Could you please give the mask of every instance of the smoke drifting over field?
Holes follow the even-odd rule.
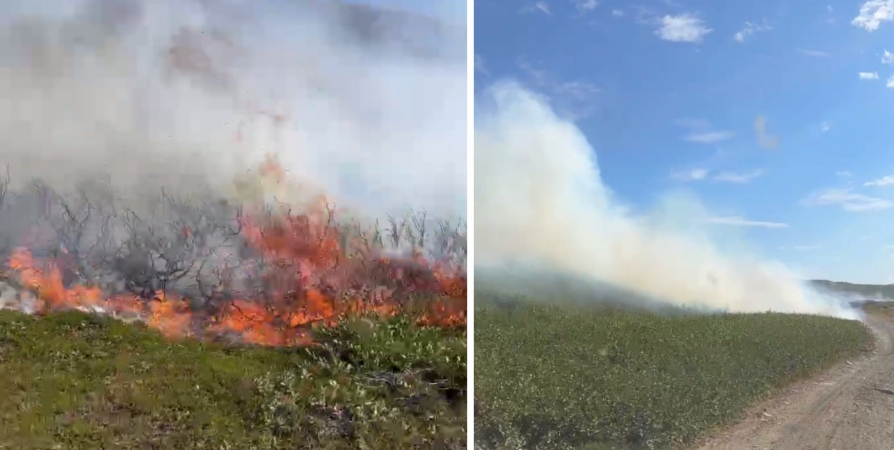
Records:
[[[602,183],[594,152],[581,131],[572,123],[556,117],[545,100],[509,81],[492,86],[478,107],[475,156],[476,269],[496,271],[514,264],[529,264],[584,277],[677,305],[723,309],[735,312],[777,311],[825,314],[853,318],[858,314],[835,300],[811,291],[796,275],[781,264],[745,254],[724,253],[700,224],[709,216],[696,201],[670,196],[655,215],[633,215]]]
[[[427,210],[438,216],[465,216],[466,84],[464,26],[409,13],[379,11],[366,6],[308,1],[297,2],[87,0],[43,2],[3,2],[0,6],[0,104],[0,162],[9,163],[14,182],[22,183],[36,177],[62,190],[88,177],[107,176],[120,188],[177,185],[184,189],[204,186],[231,196],[233,179],[274,153],[292,178],[327,193],[341,206],[361,206],[365,214],[379,215],[404,211],[408,207]]]

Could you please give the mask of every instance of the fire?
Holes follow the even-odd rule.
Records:
[[[374,315],[386,318],[402,313],[413,314],[420,326],[445,327],[464,327],[466,319],[466,282],[464,272],[442,264],[429,262],[417,254],[403,268],[400,262],[371,254],[349,257],[339,238],[337,225],[331,220],[331,211],[318,208],[299,215],[288,213],[267,218],[260,214],[241,219],[241,237],[265,260],[265,267],[259,270],[263,290],[258,292],[230,292],[230,300],[220,303],[214,312],[193,308],[188,300],[176,292],[157,290],[151,298],[141,298],[132,294],[107,295],[98,287],[82,282],[65,285],[59,262],[51,260],[38,261],[26,247],[16,248],[8,262],[8,267],[24,288],[37,294],[37,314],[68,309],[135,317],[170,338],[194,337],[203,338],[234,336],[244,343],[277,346],[312,345],[314,328],[334,325],[347,316]],[[412,294],[421,292],[438,299],[412,306],[396,293]],[[283,175],[273,167],[265,167],[277,176]],[[191,232],[186,226],[181,233],[188,238]]]
[[[170,338],[190,337],[208,339],[232,336],[245,343],[276,346],[312,345],[314,328],[336,325],[346,317],[371,315],[386,318],[401,314],[413,315],[420,326],[453,328],[466,326],[467,296],[465,269],[446,261],[433,261],[423,257],[415,240],[411,257],[401,259],[389,258],[377,253],[375,245],[365,238],[363,243],[345,241],[323,189],[312,183],[296,183],[288,179],[289,174],[274,156],[269,155],[257,170],[233,180],[234,195],[242,203],[263,205],[272,198],[291,206],[301,204],[301,213],[293,214],[290,208],[284,208],[281,214],[270,214],[266,208],[238,216],[238,236],[258,257],[238,266],[213,269],[221,282],[216,286],[198,286],[203,301],[197,307],[196,296],[167,286],[168,278],[183,268],[163,269],[165,280],[158,280],[159,289],[151,283],[143,283],[126,293],[108,292],[70,267],[69,258],[35,258],[27,246],[16,248],[8,260],[9,275],[37,297],[35,312],[39,315],[69,308],[141,321]],[[201,240],[201,231],[178,222],[175,246]],[[288,119],[285,115],[261,109],[252,103],[247,112],[268,117],[278,129]],[[237,140],[242,140],[241,122],[237,131]],[[82,279],[70,282],[72,271]],[[188,263],[185,271],[193,270]]]

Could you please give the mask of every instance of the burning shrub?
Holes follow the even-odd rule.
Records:
[[[464,224],[431,219],[424,213],[411,212],[405,218],[390,217],[384,233],[377,221],[370,226],[342,217],[322,196],[298,210],[282,203],[249,206],[208,195],[176,196],[162,189],[158,195],[131,196],[128,203],[102,180],[84,183],[73,193],[60,193],[37,181],[18,191],[12,191],[8,176],[0,182],[0,253],[8,262],[8,281],[36,295],[32,298],[2,301],[0,306],[36,313],[73,309],[143,321],[170,337],[221,338],[256,344],[281,346],[310,344],[314,328],[334,325],[347,316],[409,314],[420,326],[461,327],[465,324],[466,300]],[[281,178],[272,159],[263,173]]]

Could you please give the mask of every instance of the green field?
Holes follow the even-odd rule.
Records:
[[[682,312],[670,315],[577,301],[562,304],[538,302],[533,299],[512,299],[478,289],[475,299],[475,419],[476,447],[484,449],[656,449],[684,447],[706,433],[741,416],[745,409],[781,387],[843,359],[872,348],[871,332],[859,322],[816,316],[772,313],[708,315]]]
[[[147,328],[73,312],[53,314],[41,319],[0,310],[0,448],[5,449],[368,449],[465,449],[466,332],[414,327],[409,320],[397,318],[385,323],[356,319],[319,333],[319,347],[298,349],[223,346],[192,341],[170,342]]]

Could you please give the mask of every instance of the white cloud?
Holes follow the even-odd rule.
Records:
[[[713,178],[714,181],[725,182],[740,184],[747,183],[761,176],[766,172],[762,169],[758,169],[753,171],[744,173],[728,172],[722,172]]]
[[[614,17],[623,17],[625,14],[623,10],[617,9],[613,9],[611,13]]]
[[[530,81],[538,90],[543,95],[550,97],[553,101],[557,102],[556,106],[563,114],[577,118],[585,117],[593,112],[596,107],[593,101],[593,97],[600,92],[596,86],[586,81],[580,80],[566,81],[558,79],[548,72],[530,61],[523,56],[518,58],[517,64],[520,69],[530,77]]]
[[[805,55],[813,57],[827,57],[832,56],[827,52],[810,49],[804,49],[800,48],[796,50]]]
[[[839,206],[846,211],[855,212],[864,212],[884,210],[894,207],[894,202],[884,199],[857,194],[848,189],[830,189],[813,194],[804,201],[805,204],[813,206]]]
[[[743,43],[747,37],[761,31],[769,30],[771,29],[769,25],[765,19],[762,25],[755,24],[750,22],[745,22],[743,29],[737,32],[733,37],[738,43]]]
[[[830,130],[831,128],[831,124],[827,121],[823,121],[820,126],[820,130],[823,132],[826,132]]]
[[[591,11],[595,9],[600,4],[600,0],[574,0],[575,5],[577,9],[583,13]]]
[[[889,175],[878,179],[864,183],[864,186],[875,186],[877,187],[894,185],[894,175]]]
[[[789,225],[785,223],[758,221],[753,221],[745,219],[741,217],[733,216],[729,216],[727,217],[715,217],[708,220],[709,223],[732,226],[749,227],[774,228],[774,229],[785,228],[789,228]]]
[[[713,31],[713,30],[707,27],[702,20],[693,14],[687,13],[675,16],[665,15],[661,20],[661,27],[654,32],[663,40],[673,42],[698,43],[702,41],[704,36]]]
[[[690,142],[704,144],[713,144],[727,140],[733,137],[733,133],[726,131],[707,131],[709,132],[695,133],[688,135],[683,139]]]
[[[554,89],[557,93],[567,95],[578,100],[584,100],[589,98],[598,93],[599,93],[599,89],[591,83],[583,81],[569,81],[556,85]]]
[[[549,4],[545,1],[538,1],[525,7],[520,11],[528,13],[537,12],[549,15],[552,15],[551,10]]]
[[[797,250],[802,251],[818,249],[822,248],[822,246],[820,245],[805,245],[801,246],[796,246],[790,247],[794,250]]]
[[[534,64],[530,63],[526,57],[523,56],[518,58],[517,64],[519,68],[530,76],[535,85],[542,86],[546,84],[548,77],[546,71],[534,66]]]
[[[691,169],[682,171],[677,171],[672,173],[672,178],[677,181],[693,181],[704,180],[707,176],[710,170],[702,168],[695,168]]]
[[[886,87],[889,88],[894,88],[894,75],[890,76],[886,82]]]
[[[864,29],[871,32],[878,29],[882,22],[886,22],[894,20],[894,0],[868,0],[861,6],[859,15],[852,20],[853,25]]]
[[[849,171],[840,171],[836,172],[836,175],[840,177],[851,177],[852,175],[853,174]]]
[[[474,57],[474,67],[475,71],[480,72],[485,75],[489,75],[489,71],[487,69],[485,60],[481,56],[476,54]]]
[[[864,80],[875,80],[879,79],[879,76],[877,72],[860,72],[859,75],[859,79]]]
[[[722,131],[712,130],[712,126],[710,122],[702,119],[692,118],[682,118],[675,121],[676,125],[690,130],[690,133],[683,138],[685,141],[703,144],[713,144],[733,138],[733,133],[728,131]]]
[[[894,64],[894,53],[892,53],[886,50],[884,50],[884,52],[880,61],[884,64]]]

